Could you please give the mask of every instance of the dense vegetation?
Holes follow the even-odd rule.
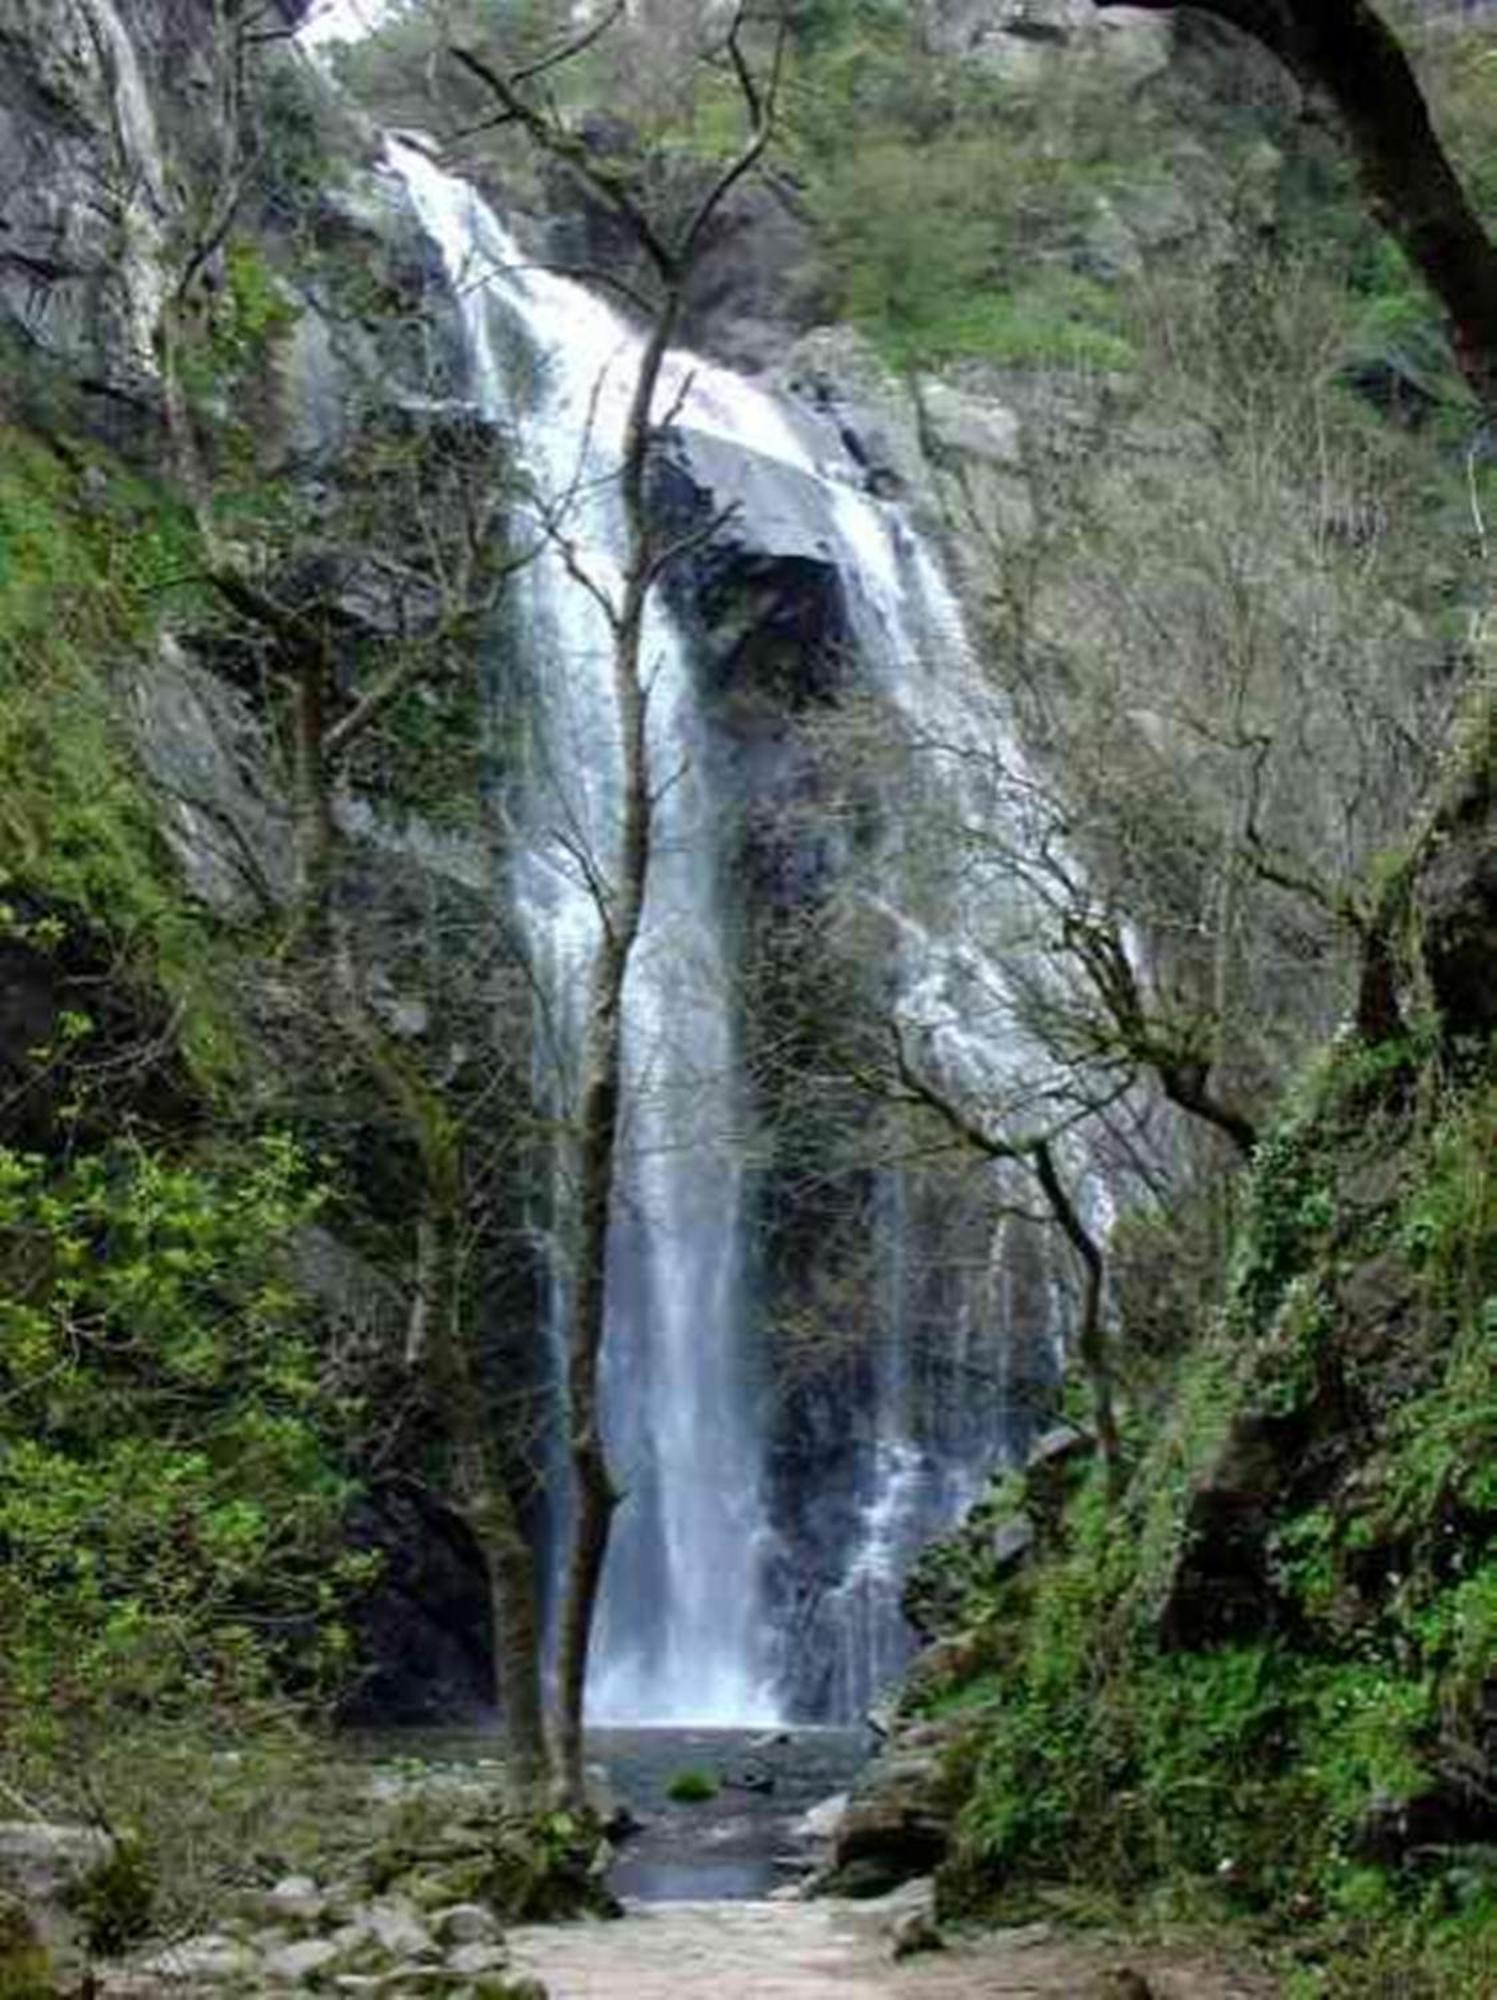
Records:
[[[928,1559],[962,1604],[954,1622],[982,1635],[976,1673],[925,1697],[967,1711],[965,1809],[946,1889],[956,1904],[991,1908],[1064,1884],[1081,1905],[1111,1892],[1175,1920],[1228,1915],[1295,1935],[1293,1991],[1481,1993],[1490,1987],[1497,1887],[1483,1834],[1497,1563],[1492,1462],[1496,1240],[1491,1198],[1492,1084],[1483,1062],[1449,1065],[1403,1042],[1375,1054],[1340,1048],[1300,1085],[1252,1172],[1222,1307],[1187,1338],[1164,1409],[1134,1431],[1122,1518],[1095,1473],[1072,1474],[1063,1514],[1043,1521],[1044,1557],[1018,1575],[995,1576],[974,1544]],[[1023,1488],[1010,1484],[989,1503],[995,1522],[1025,1510]]]
[[[918,1699],[964,1722],[955,1758],[966,1801],[944,1894],[964,1911],[1103,1904],[1298,1934],[1297,1991],[1485,1994],[1497,1983],[1493,1675],[1497,1646],[1497,1096],[1488,1017],[1463,1018],[1428,955],[1427,872],[1465,824],[1426,816],[1442,782],[1479,817],[1490,806],[1488,540],[1497,495],[1490,451],[1426,293],[1366,215],[1339,146],[1257,61],[1186,35],[1171,70],[1136,82],[1060,57],[1016,77],[940,52],[896,0],[800,5],[770,177],[809,233],[824,316],[850,322],[918,401],[934,380],[1011,396],[1032,420],[1025,535],[1006,538],[978,508],[948,525],[982,577],[988,668],[1034,749],[1033,793],[1091,873],[1046,940],[1073,987],[1034,1002],[1066,1172],[1088,1185],[1081,1128],[1104,1098],[1117,1153],[1154,1145],[1105,1246],[1120,1463],[1080,1469],[1022,1569],[990,1565],[990,1529],[1035,1498],[1010,1479],[969,1534],[932,1558],[962,1665]],[[399,1041],[355,960],[399,958],[349,917],[372,900],[328,803],[343,784],[420,826],[472,832],[487,804],[472,653],[498,588],[473,551],[500,547],[493,441],[370,405],[332,497],[283,475],[272,378],[314,286],[344,325],[405,333],[420,313],[420,278],[381,268],[331,197],[364,145],[284,66],[265,84],[250,190],[176,357],[188,421],[145,468],[99,442],[54,382],[16,396],[0,444],[0,967],[18,999],[0,1055],[0,1747],[8,1792],[137,1826],[161,1875],[191,1846],[230,1879],[301,1857],[309,1831],[264,1814],[357,1667],[350,1612],[379,1564],[350,1545],[349,1512],[390,1465],[469,1522],[536,1480],[509,1438],[464,1433],[449,1411],[523,1400],[505,1315],[535,1279],[525,1230],[539,1177],[525,1038],[479,1017],[525,1018],[530,994],[471,899],[420,910],[400,948],[475,972],[430,1048]],[[226,915],[187,895],[126,722],[165,631],[245,697],[302,839],[299,892]],[[731,146],[728,83],[691,61],[694,24],[666,8],[673,60],[591,51],[559,90],[579,119],[600,103],[625,127],[607,134],[669,210]],[[1455,158],[1485,215],[1497,221],[1497,63],[1482,30],[1421,40],[1422,71]],[[851,1154],[917,1134],[1026,1172],[1034,1139],[947,1079],[878,1076],[889,1119],[837,1133]],[[436,125],[482,114],[472,78],[433,79],[416,10],[344,65],[348,84],[386,115]],[[297,724],[311,659],[343,720],[370,689],[394,688],[378,724],[298,796]],[[359,1273],[390,1277],[397,1305],[354,1356],[310,1270],[331,1217]],[[1034,861],[933,806],[904,837],[980,885]],[[523,58],[548,45],[560,10],[469,4],[463,29]],[[903,756],[856,714],[828,720],[820,753],[843,774]],[[365,625],[344,613],[369,545],[408,564]],[[1342,1028],[1378,952],[1398,1002],[1379,1036]],[[541,179],[504,134],[475,149],[477,169],[539,203]],[[210,1783],[221,1799],[216,1835],[171,1824]],[[423,1315],[490,1344],[422,1350]],[[228,1740],[266,1746],[266,1768],[218,1763]]]

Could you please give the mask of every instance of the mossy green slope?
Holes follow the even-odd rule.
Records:
[[[1172,1402],[1154,1436],[1138,1440],[1126,1497],[1111,1503],[1099,1474],[1081,1475],[1042,1559],[1005,1581],[967,1562],[960,1619],[984,1634],[985,1671],[934,1699],[970,1709],[968,1799],[945,1889],[950,1903],[988,1910],[1054,1885],[1230,1910],[1300,1939],[1304,1991],[1488,1994],[1497,1978],[1497,1818],[1492,1803],[1497,1643],[1497,1073],[1486,1056],[1453,1059],[1403,1042],[1374,1052],[1341,1046],[1304,1087],[1256,1162],[1223,1308],[1182,1367]]]

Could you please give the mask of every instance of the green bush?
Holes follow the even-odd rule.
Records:
[[[145,658],[168,609],[203,611],[207,603],[193,579],[202,567],[196,532],[184,508],[163,489],[90,448],[53,447],[27,432],[0,424],[0,924],[7,885],[22,883],[107,930],[121,952],[122,971],[166,988],[181,1010],[180,1041],[200,1080],[219,1086],[234,1077],[238,1041],[211,930],[185,897],[160,832],[157,805],[139,773],[126,725],[119,681],[124,670]]]
[[[19,1752],[72,1757],[82,1742],[146,1714],[158,1719],[210,1710],[228,1727],[294,1676],[304,1689],[341,1663],[344,1641],[336,1612],[357,1565],[338,1558],[338,1529],[349,1491],[333,1442],[337,1427],[286,1262],[287,1239],[315,1209],[318,1195],[295,1145],[279,1137],[213,1163],[179,1164],[128,1143],[58,1164],[0,1149],[0,1544],[7,1556],[0,1586],[0,1742]]]
[[[667,1788],[667,1797],[674,1802],[691,1804],[708,1802],[717,1796],[720,1788],[717,1780],[707,1771],[692,1768],[684,1770],[672,1777]]]
[[[116,1958],[149,1933],[158,1887],[156,1870],[147,1847],[136,1834],[117,1839],[112,1852],[85,1875],[69,1896],[69,1905],[80,1920],[84,1940],[91,1955]]]
[[[48,1958],[22,1905],[7,1895],[0,1893],[0,2000],[59,2000],[59,1990],[50,1972]]]

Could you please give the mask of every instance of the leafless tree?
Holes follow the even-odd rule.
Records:
[[[679,327],[695,262],[709,224],[731,192],[761,161],[773,131],[784,43],[784,21],[776,21],[762,66],[749,55],[750,17],[746,4],[733,8],[721,47],[744,107],[745,135],[736,153],[715,170],[681,222],[661,224],[641,186],[572,127],[549,90],[554,73],[598,42],[624,15],[620,4],[544,56],[518,69],[501,69],[474,48],[454,45],[451,58],[488,90],[494,106],[491,123],[513,125],[622,222],[644,258],[652,283],[643,347],[633,382],[618,478],[626,538],[619,587],[611,592],[583,574],[573,579],[599,602],[611,635],[613,688],[620,729],[622,794],[615,863],[592,871],[601,928],[591,979],[581,1062],[577,1143],[577,1239],[568,1341],[568,1432],[573,1484],[571,1537],[560,1629],[556,1734],[562,1792],[573,1803],[584,1796],[583,1725],[589,1652],[596,1605],[619,1494],[607,1459],[600,1400],[608,1235],[614,1198],[623,1080],[623,991],[645,904],[659,778],[652,768],[648,726],[649,689],[644,651],[646,609],[657,586],[690,546],[659,527],[649,504],[648,480],[662,432],[674,413],[660,408],[663,366]]]

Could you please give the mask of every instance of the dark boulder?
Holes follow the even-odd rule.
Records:
[[[1497,1026],[1497,900],[1497,824],[1485,813],[1462,814],[1433,848],[1421,874],[1419,899],[1423,925],[1424,964],[1449,1034],[1488,1037]]]
[[[869,1765],[852,1792],[835,1834],[832,1868],[823,1885],[830,1893],[859,1897],[881,1896],[903,1883],[932,1874],[947,1855],[959,1797],[948,1763],[952,1737],[943,1726],[926,1722],[900,1728],[886,1750]]]
[[[357,1508],[349,1523],[350,1542],[381,1557],[382,1569],[376,1585],[355,1609],[354,1626],[364,1670],[358,1689],[345,1707],[346,1720],[365,1725],[426,1723],[487,1715],[493,1708],[494,1673],[486,1580],[481,1554],[465,1524],[435,1496],[408,1482],[373,1491]]]

